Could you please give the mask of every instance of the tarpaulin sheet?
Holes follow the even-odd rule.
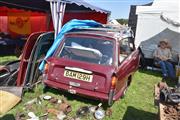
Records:
[[[54,52],[61,42],[64,36],[64,34],[74,29],[79,28],[86,28],[97,27],[101,27],[102,25],[102,24],[97,22],[93,20],[80,20],[74,19],[70,21],[63,26],[60,32],[57,37],[54,41],[53,45],[51,47],[48,51],[44,59],[45,60],[51,56],[52,56]],[[43,71],[45,62],[44,61],[40,64],[39,68],[42,72]]]

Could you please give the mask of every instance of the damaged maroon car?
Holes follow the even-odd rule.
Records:
[[[124,29],[118,29],[118,30],[107,28],[100,29],[94,28],[90,28],[92,29],[76,30],[67,33],[64,37],[58,48],[52,57],[48,58],[45,66],[43,75],[44,83],[47,86],[67,91],[73,94],[76,94],[84,96],[88,96],[95,99],[99,99],[103,101],[108,101],[108,105],[112,105],[113,101],[115,101],[122,97],[130,84],[134,73],[137,69],[139,64],[139,51],[133,47],[132,34],[130,30]]]

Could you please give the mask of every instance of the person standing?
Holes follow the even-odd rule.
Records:
[[[172,79],[175,79],[176,75],[175,77],[175,71],[171,62],[170,62],[172,58],[172,56],[170,48],[168,43],[166,39],[163,40],[162,39],[159,43],[159,46],[158,47],[155,51],[154,53],[154,57],[157,62],[160,66],[162,70],[163,79],[165,79],[169,77]]]

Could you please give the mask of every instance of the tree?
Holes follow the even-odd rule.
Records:
[[[121,25],[126,24],[128,24],[128,19],[124,19],[120,18],[122,19],[116,19]]]

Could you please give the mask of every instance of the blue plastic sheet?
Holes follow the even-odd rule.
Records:
[[[39,68],[39,70],[43,71],[45,62],[46,59],[52,56],[55,51],[58,47],[62,40],[64,36],[64,34],[74,29],[83,28],[99,27],[103,26],[102,25],[102,24],[92,20],[80,20],[74,19],[70,21],[63,26],[59,34],[58,34],[56,39],[55,40],[53,44],[48,51],[44,59],[40,65]]]

